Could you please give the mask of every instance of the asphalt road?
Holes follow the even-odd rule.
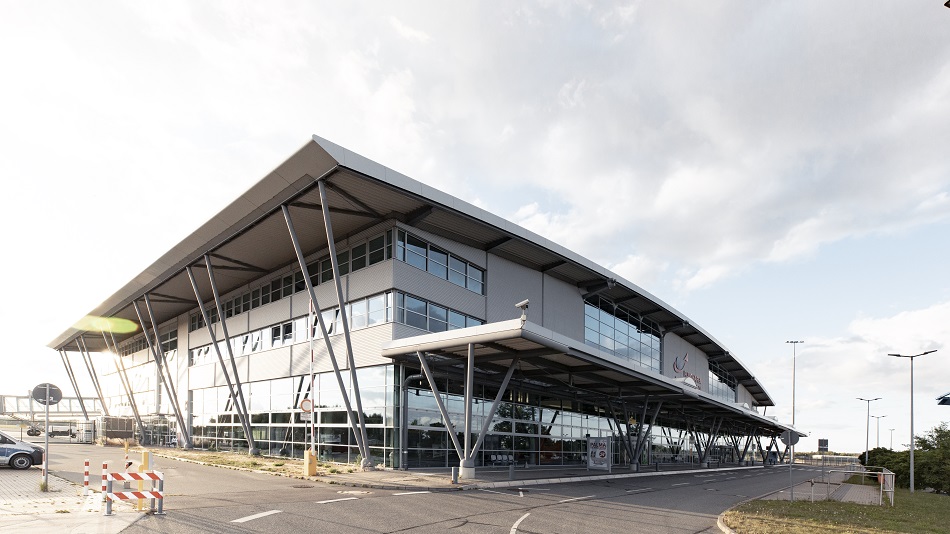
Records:
[[[718,514],[741,501],[788,487],[790,471],[784,467],[735,471],[679,473],[662,476],[503,489],[425,493],[340,486],[199,465],[155,457],[155,469],[165,472],[165,516],[145,516],[123,532],[135,533],[249,532],[258,533],[329,532],[338,533],[441,533],[449,531],[463,533],[684,533],[717,532],[716,521]],[[110,460],[110,466],[121,465],[123,450],[82,445],[58,445],[51,443],[51,473],[81,483],[83,457],[91,458],[93,485],[98,483],[102,460]],[[800,466],[792,471],[795,483],[815,477],[820,473]]]

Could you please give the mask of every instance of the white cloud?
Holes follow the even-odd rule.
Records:
[[[402,22],[396,16],[391,16],[389,19],[391,25],[401,37],[413,42],[424,44],[428,43],[431,38],[428,34],[420,30],[410,27]]]

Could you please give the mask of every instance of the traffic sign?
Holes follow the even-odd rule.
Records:
[[[799,434],[797,432],[793,432],[789,430],[787,430],[781,434],[780,438],[784,445],[793,446],[797,444],[800,438]]]
[[[303,399],[300,403],[299,407],[302,411],[307,412],[312,412],[313,408],[313,401],[310,399]]]
[[[44,383],[35,387],[32,392],[32,398],[38,403],[46,405],[54,405],[61,401],[63,395],[61,390],[57,386],[50,384]],[[47,387],[48,389],[48,399],[47,396]]]

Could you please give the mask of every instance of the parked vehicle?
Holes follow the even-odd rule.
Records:
[[[17,439],[1,431],[0,432],[0,465],[8,465],[15,469],[26,469],[34,465],[41,464],[43,460],[44,448]]]

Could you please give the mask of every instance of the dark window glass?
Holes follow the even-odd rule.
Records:
[[[447,279],[448,254],[434,247],[429,250],[428,260],[429,258],[428,267],[428,271],[433,274],[440,277],[440,278]]]
[[[379,236],[369,241],[369,264],[372,265],[384,261],[386,255],[384,250],[385,246],[385,242],[383,236]]]
[[[306,290],[306,285],[302,271],[299,271],[294,274],[294,292],[298,292]]]
[[[457,312],[449,310],[448,315],[448,321],[450,329],[465,328],[466,324],[465,316]]]
[[[261,304],[261,293],[260,289],[254,289],[251,294],[251,308],[258,308]]]
[[[366,265],[366,244],[361,244],[356,246],[352,250],[351,267],[353,271],[355,271],[364,268]]]
[[[339,272],[341,276],[349,273],[349,259],[350,255],[349,251],[345,251],[337,254],[337,260]]]

